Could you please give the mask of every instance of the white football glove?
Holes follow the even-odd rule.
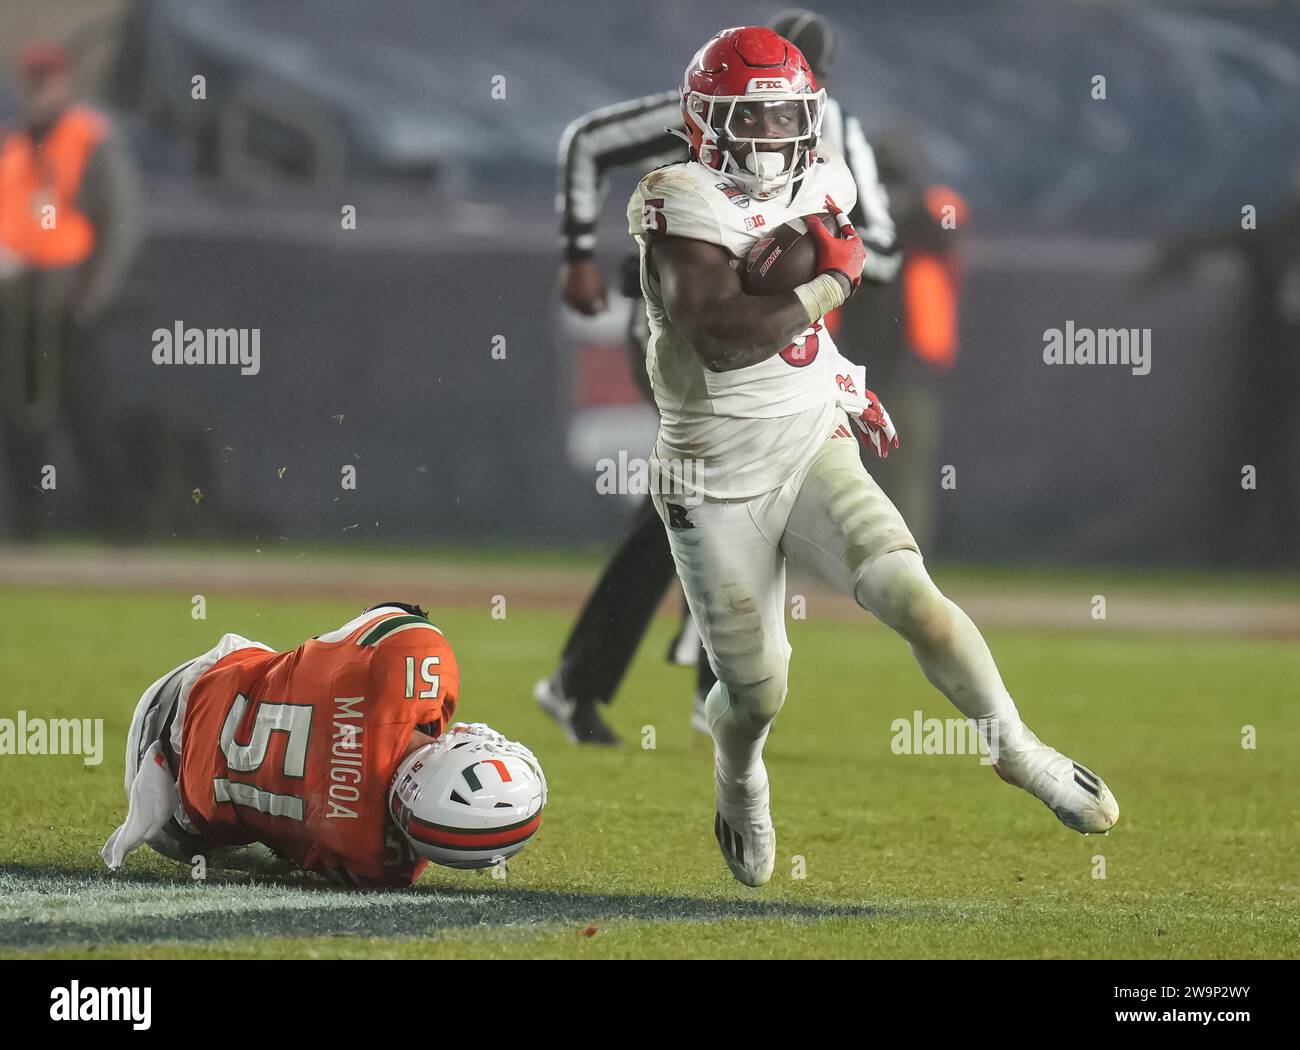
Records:
[[[870,390],[865,390],[864,395],[868,402],[867,408],[859,415],[850,416],[858,431],[859,440],[874,452],[878,458],[884,459],[888,457],[890,447],[897,449],[900,443],[896,430],[888,413],[876,394]]]
[[[879,459],[887,458],[891,446],[896,449],[900,446],[896,429],[883,405],[876,394],[865,386],[865,366],[845,363],[845,370],[836,374],[837,393],[836,398],[838,404],[850,417],[856,429],[859,440],[874,452]]]

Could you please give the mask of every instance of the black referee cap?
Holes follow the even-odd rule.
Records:
[[[835,58],[836,42],[835,34],[828,21],[816,13],[804,9],[792,8],[781,12],[771,21],[770,28],[795,45],[805,56],[815,76],[819,81],[830,73]]]

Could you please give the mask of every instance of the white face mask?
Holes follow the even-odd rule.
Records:
[[[730,177],[738,186],[762,201],[776,197],[799,182],[809,149],[815,146],[821,125],[825,91],[810,93],[711,97],[692,93],[684,99],[683,111],[687,122],[701,132],[700,161]]]

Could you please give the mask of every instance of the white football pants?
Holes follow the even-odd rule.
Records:
[[[1020,718],[981,635],[965,613],[940,592],[926,573],[917,545],[898,511],[862,465],[855,437],[838,435],[828,439],[806,465],[780,488],[748,500],[708,500],[667,511],[672,497],[654,496],[692,613],[719,681],[708,698],[706,714],[717,746],[719,778],[745,780],[758,762],[768,727],[784,704],[790,648],[785,627],[786,563],[828,587],[853,596],[860,606],[906,638],[927,679],[963,713],[1004,745],[1020,734]]]

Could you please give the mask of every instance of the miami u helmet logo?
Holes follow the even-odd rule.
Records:
[[[496,769],[502,783],[512,782],[512,778],[504,762],[498,759],[487,759],[472,764],[464,768],[461,775],[473,792],[482,791],[483,784],[475,770],[478,766],[490,766]]]

